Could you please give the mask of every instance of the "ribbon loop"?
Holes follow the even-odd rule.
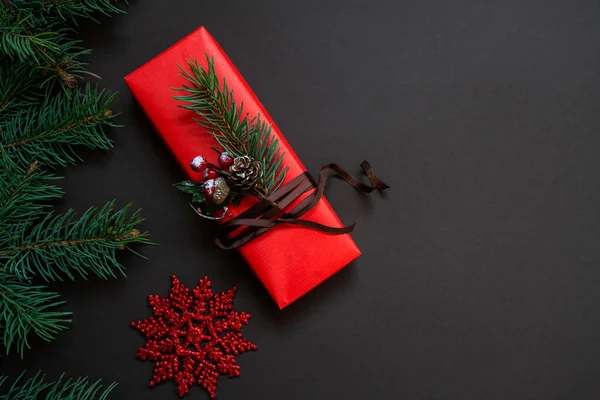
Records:
[[[277,190],[267,197],[263,197],[260,202],[251,207],[234,218],[220,225],[214,242],[223,249],[234,249],[238,248],[271,229],[281,224],[286,224],[300,226],[335,235],[350,233],[354,228],[354,224],[342,227],[334,227],[321,224],[317,222],[299,219],[317,204],[323,195],[327,180],[329,170],[333,171],[342,179],[361,192],[370,193],[376,190],[383,191],[390,187],[380,180],[369,163],[365,161],[360,165],[369,180],[369,184],[362,183],[336,164],[332,163],[322,167],[320,171],[318,184],[316,184],[308,172],[304,172]],[[300,196],[314,189],[316,189],[289,212],[283,211]]]

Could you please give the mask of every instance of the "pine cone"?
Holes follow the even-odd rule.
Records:
[[[231,185],[243,191],[250,191],[254,189],[262,173],[262,167],[261,163],[248,156],[241,156],[234,159],[232,164],[229,169],[231,176],[228,178]]]

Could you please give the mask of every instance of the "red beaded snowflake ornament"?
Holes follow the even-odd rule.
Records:
[[[250,314],[233,311],[233,300],[236,287],[215,295],[210,288],[211,284],[207,277],[199,281],[198,285],[191,291],[172,275],[172,287],[168,298],[162,298],[157,295],[149,295],[149,304],[153,309],[152,317],[132,323],[132,327],[140,331],[147,339],[146,345],[139,349],[136,356],[141,359],[154,361],[154,372],[149,386],[169,380],[175,380],[179,397],[188,393],[192,385],[197,384],[203,387],[212,399],[216,397],[217,380],[220,375],[239,376],[239,367],[236,363],[235,355],[258,348],[239,332],[250,319]]]

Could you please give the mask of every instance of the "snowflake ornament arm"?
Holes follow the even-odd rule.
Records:
[[[156,295],[149,296],[149,305],[153,311],[153,316],[132,323],[132,327],[140,331],[148,341],[137,353],[138,359],[154,361],[154,370],[150,386],[169,380],[174,380],[177,385],[177,391],[180,396],[187,394],[193,385],[197,384],[204,388],[212,399],[216,397],[217,380],[220,375],[239,376],[240,372],[235,357],[241,353],[258,349],[255,345],[243,336],[241,329],[249,322],[250,314],[233,310],[233,301],[236,289],[234,288],[222,293],[214,294],[211,289],[211,284],[207,277],[199,281],[198,285],[191,291],[173,275],[172,280],[172,287],[168,298],[162,298]]]

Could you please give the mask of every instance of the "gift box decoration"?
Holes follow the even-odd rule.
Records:
[[[220,221],[222,227],[227,226],[226,235],[220,235],[219,244],[223,247],[237,248],[248,264],[280,308],[284,308],[317,286],[357,258],[361,253],[348,233],[352,227],[345,227],[322,195],[327,169],[322,170],[320,186],[316,185],[281,132],[231,61],[205,28],[201,27],[128,75],[125,80],[133,94],[191,181],[202,182],[206,177],[207,171],[189,162],[201,153],[211,165],[218,165],[220,155],[213,150],[218,143],[207,131],[206,124],[197,123],[198,112],[186,107],[174,97],[182,94],[173,89],[189,87],[191,74],[189,68],[205,71],[209,69],[225,82],[232,98],[238,106],[243,104],[243,114],[250,120],[269,127],[270,140],[277,143],[281,161],[280,187],[272,193],[261,194],[263,200],[246,195],[238,205],[229,204],[225,218]],[[334,165],[328,166],[354,186],[364,191],[387,188],[365,163],[363,167],[369,176],[371,188],[359,182]],[[238,157],[234,166],[223,172],[231,185],[234,178],[233,168],[250,168],[242,157]],[[245,179],[256,172],[249,169],[237,174]],[[245,230],[240,239],[226,242],[233,235]],[[229,193],[229,187],[219,178],[226,189],[225,196]]]

